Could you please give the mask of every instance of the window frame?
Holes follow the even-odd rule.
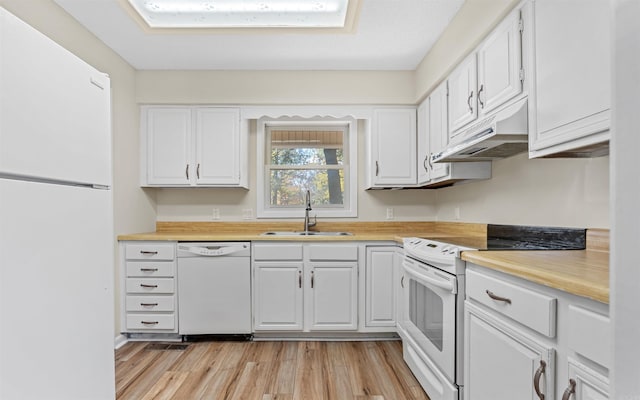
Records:
[[[271,169],[267,167],[266,150],[269,145],[268,138],[268,130],[269,126],[290,127],[303,127],[308,128],[338,126],[345,127],[345,136],[343,140],[343,152],[345,159],[343,164],[344,178],[343,206],[314,206],[312,197],[312,210],[311,214],[321,218],[342,218],[357,217],[357,156],[358,150],[357,143],[358,133],[357,129],[358,125],[354,118],[260,118],[257,123],[256,167],[257,173],[257,218],[304,218],[304,206],[278,207],[272,207],[270,203],[271,190],[270,185],[270,175]]]

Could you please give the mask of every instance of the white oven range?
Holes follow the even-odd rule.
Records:
[[[461,251],[473,249],[421,238],[405,238],[403,241],[405,254],[402,271],[402,286],[404,291],[402,313],[399,320],[399,333],[403,342],[403,358],[414,374],[431,400],[463,400],[463,339],[464,275],[465,263],[459,256]]]

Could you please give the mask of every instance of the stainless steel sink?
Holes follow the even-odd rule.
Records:
[[[349,236],[353,234],[349,232],[335,231],[311,231],[307,232],[301,231],[270,231],[260,234],[263,236]]]

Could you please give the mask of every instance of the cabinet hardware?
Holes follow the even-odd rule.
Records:
[[[156,325],[160,322],[156,321],[141,321],[141,324],[146,325]]]
[[[91,76],[90,78],[90,83],[102,90],[104,90],[104,85],[99,82],[93,78]]]
[[[146,307],[153,307],[158,306],[158,303],[140,303],[141,306]]]
[[[536,394],[540,400],[544,400],[545,399],[545,395],[540,391],[540,381],[542,376],[545,372],[546,366],[546,362],[542,360],[540,360],[540,365],[538,369],[536,371],[534,375],[533,381],[534,387]]]
[[[404,277],[405,279],[404,274],[401,278],[401,279],[400,283],[402,288],[406,287],[404,285]]]
[[[479,89],[478,94],[477,92],[477,97],[481,107],[482,108],[484,109],[484,104],[481,99],[481,94],[484,90],[484,85],[482,84]]]
[[[158,270],[158,268],[141,268],[140,271],[145,272],[157,272]]]
[[[469,109],[470,113],[473,114],[473,108],[471,104],[471,100],[473,97],[473,92],[472,90],[468,98],[467,102]]]
[[[423,162],[423,166],[426,172],[430,171],[429,170],[428,167],[428,163],[429,155],[427,155],[424,160]]]
[[[302,271],[299,270],[298,273],[298,280],[299,288],[302,288]]]
[[[575,392],[576,381],[573,379],[569,379],[569,385],[565,390],[562,397],[562,400],[569,400],[572,394],[576,393]]]
[[[187,163],[185,172],[186,176],[186,179],[189,180],[189,166]]]
[[[508,298],[503,297],[495,295],[495,294],[487,289],[486,292],[487,295],[492,299],[497,301],[501,301],[507,303],[507,304],[511,304],[511,300]]]
[[[152,285],[144,284],[140,284],[141,287],[146,288],[156,288],[159,286],[157,285]]]
[[[199,164],[198,162],[197,167],[196,173],[197,179],[200,179],[200,163]]]
[[[379,165],[378,161],[375,162],[376,168],[375,176],[378,176],[379,174]]]
[[[311,271],[311,287],[313,290],[314,286],[314,271]]]
[[[147,251],[141,250],[140,253],[144,255],[157,255],[158,253],[158,251]]]

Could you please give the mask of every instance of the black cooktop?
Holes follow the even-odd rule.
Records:
[[[586,229],[572,228],[545,227],[529,226],[507,225],[497,225],[489,224],[487,227],[487,235],[486,248],[480,248],[480,250],[561,250],[582,249],[586,249]]]

